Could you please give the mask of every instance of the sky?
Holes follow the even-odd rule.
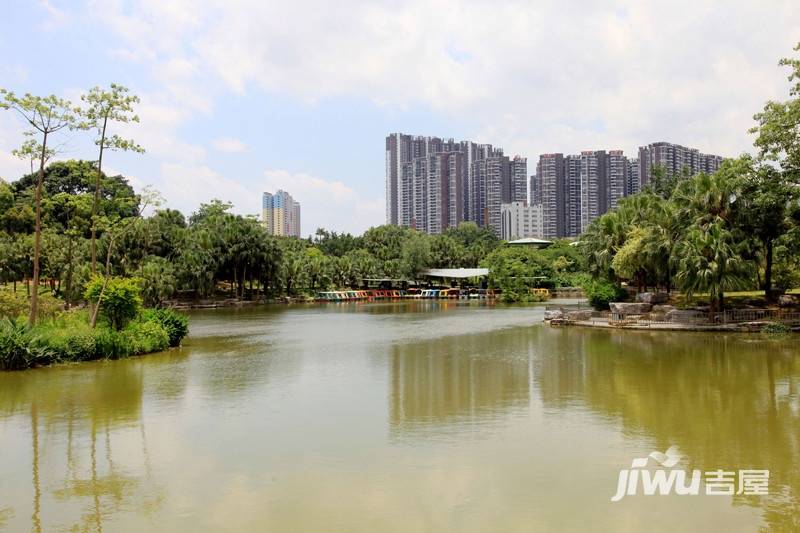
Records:
[[[237,213],[260,214],[261,192],[283,188],[301,203],[304,236],[320,228],[357,233],[384,222],[385,135],[395,132],[469,140],[504,147],[506,154],[527,156],[530,175],[541,152],[573,153],[589,149],[621,149],[634,156],[639,145],[662,140],[729,157],[752,150],[752,116],[767,100],[788,98],[787,72],[776,65],[800,40],[800,12],[795,1],[613,1],[604,2],[530,1],[457,2],[446,0],[397,1],[151,0],[5,0],[0,29],[0,86],[19,93],[54,94],[76,101],[89,87],[120,83],[140,97],[138,124],[114,126],[113,132],[134,139],[147,150],[143,155],[117,152],[105,155],[104,171],[126,175],[138,191],[149,184],[162,193],[167,205],[188,214],[213,197],[232,202]],[[10,154],[23,140],[24,123],[8,111],[0,113],[0,177],[15,180],[30,167]],[[61,158],[97,159],[89,133],[71,132],[57,139]]]

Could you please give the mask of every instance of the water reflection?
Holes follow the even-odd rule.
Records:
[[[800,359],[794,342],[754,338],[532,327],[541,310],[477,306],[468,302],[412,302],[408,304],[282,307],[196,314],[190,338],[182,350],[130,360],[0,374],[0,530],[192,530],[247,529],[357,531],[481,531],[576,530],[590,522],[599,530],[642,530],[659,517],[655,530],[690,525],[689,518],[741,529],[761,522],[775,530],[800,530]],[[687,468],[713,469],[770,468],[770,498],[729,499],[644,498],[616,505],[608,503],[618,470],[637,455],[676,444],[687,457]]]
[[[440,430],[447,424],[454,424],[463,429],[470,428],[469,421],[481,418],[497,418],[500,411],[528,405],[530,392],[529,335],[524,331],[513,329],[500,332],[490,337],[482,335],[464,335],[445,337],[429,341],[392,345],[390,359],[390,422],[392,431],[398,434],[425,426]]]
[[[535,382],[545,406],[562,408],[570,403],[579,402],[616,423],[621,422],[624,430],[631,435],[648,437],[655,449],[662,450],[677,444],[686,458],[686,467],[704,470],[762,468],[771,470],[770,498],[734,496],[734,505],[763,505],[767,523],[775,530],[798,531],[800,527],[800,361],[794,340],[779,341],[748,336],[724,336],[592,330],[564,330],[542,329],[539,335],[543,356],[535,360]]]
[[[23,446],[25,435],[29,438],[30,472],[30,526],[33,531],[46,531],[54,528],[103,531],[105,519],[141,496],[142,476],[127,474],[126,461],[115,462],[113,450],[116,443],[126,440],[129,445],[131,435],[139,434],[142,451],[147,449],[142,419],[143,377],[141,365],[118,363],[92,363],[85,365],[44,369],[0,376],[0,413],[5,420],[20,420],[27,410],[28,429],[3,440],[12,449]],[[14,502],[20,506],[26,495],[20,491],[14,494]],[[135,468],[141,474],[147,473],[141,466],[147,461],[142,457]],[[8,521],[13,514],[4,510],[0,519]],[[157,489],[153,486],[148,488],[151,493]]]

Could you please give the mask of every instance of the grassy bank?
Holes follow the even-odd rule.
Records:
[[[115,329],[104,323],[100,323],[94,328],[89,327],[89,316],[86,310],[63,312],[30,328],[25,323],[24,319],[0,318],[0,370],[18,370],[53,364],[104,359],[116,359],[160,351],[179,345],[188,332],[188,319],[183,315],[169,309],[141,310],[135,318],[119,329]]]

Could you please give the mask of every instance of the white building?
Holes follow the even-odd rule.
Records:
[[[526,202],[518,201],[501,205],[501,238],[505,240],[512,240],[531,237],[542,238],[544,233],[543,222],[543,209],[542,204],[527,205]]]

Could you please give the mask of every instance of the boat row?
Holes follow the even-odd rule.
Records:
[[[496,290],[488,289],[432,288],[411,288],[404,290],[359,290],[325,291],[318,292],[315,300],[328,302],[345,301],[404,299],[488,299],[495,298],[497,294]]]

